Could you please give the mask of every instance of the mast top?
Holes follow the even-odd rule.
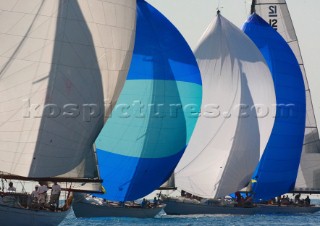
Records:
[[[256,0],[252,0],[251,9],[251,14],[255,13],[256,11],[255,7],[256,5]]]

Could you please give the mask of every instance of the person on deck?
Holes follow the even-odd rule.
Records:
[[[13,182],[10,182],[9,185],[8,190],[7,188],[8,192],[16,192],[16,188],[13,186]]]
[[[289,201],[286,197],[284,194],[281,200],[281,204],[284,205],[289,205]]]
[[[296,204],[299,204],[301,194],[300,193],[296,195],[294,201]]]
[[[280,206],[281,206],[281,196],[278,196],[277,199],[277,205]]]
[[[243,197],[239,191],[238,190],[235,194],[236,197],[237,207],[242,207],[244,202],[244,198]]]
[[[145,198],[144,197],[141,203],[141,207],[143,208],[146,208],[147,206],[147,202]]]
[[[310,200],[309,196],[307,196],[305,200],[305,204],[306,206],[310,206],[311,201]]]
[[[39,197],[39,193],[38,188],[39,190],[39,185],[37,185],[36,184],[35,189],[31,194],[31,197],[33,202],[38,202]]]
[[[37,185],[36,184],[35,189],[28,198],[28,202],[27,205],[29,209],[29,207],[34,208],[38,208],[39,193],[38,192],[39,185]]]
[[[154,207],[158,206],[159,202],[155,196],[153,202]]]
[[[59,184],[56,183],[58,182],[54,182],[54,186],[53,184],[51,194],[50,200],[50,204],[53,204],[55,207],[56,210],[59,206],[59,199],[61,191],[61,188]]]
[[[41,185],[38,190],[39,196],[39,204],[43,206],[45,204],[46,200],[47,193],[48,189],[46,184],[44,182],[40,182],[40,186]]]
[[[243,203],[245,207],[253,207],[253,200],[252,196],[247,196],[244,201],[244,203]]]

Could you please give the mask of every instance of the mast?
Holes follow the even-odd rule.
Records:
[[[251,9],[251,14],[255,13],[256,12],[255,8],[256,4],[256,0],[252,0]]]

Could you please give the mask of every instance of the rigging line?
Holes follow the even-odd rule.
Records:
[[[310,106],[311,104],[312,110],[314,112],[310,113],[313,115],[310,117],[313,117],[315,121],[315,124],[317,124],[317,121],[315,117],[314,109],[314,105],[312,99],[311,90],[309,88],[309,83],[306,70],[305,71],[304,61],[302,55],[300,46],[298,38],[296,34],[292,18],[291,19],[290,13],[288,19],[292,25],[294,34],[296,38],[298,53],[299,54],[294,54],[295,56],[297,55],[301,57],[301,65],[300,65],[303,69],[302,74],[304,78],[304,82],[305,86],[309,91],[310,97],[310,99],[307,99],[306,102],[309,102]],[[278,3],[279,5],[281,4],[285,5],[285,6],[289,12],[289,10],[287,4],[288,3]],[[304,74],[303,72],[304,70]]]
[[[8,60],[4,65],[0,71],[0,80],[4,74],[12,63],[12,61],[11,59],[13,58],[20,52],[21,48],[24,44],[27,39],[28,36],[30,32],[33,27],[33,26],[38,18],[38,16],[44,4],[45,0],[43,0],[34,18],[25,35],[20,43],[17,47],[15,51],[13,52],[11,56]]]

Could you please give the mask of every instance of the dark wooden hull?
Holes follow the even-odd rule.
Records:
[[[295,214],[310,213],[314,213],[320,211],[320,207],[311,206],[309,207],[287,206],[260,205],[256,206],[258,207],[246,208],[229,206],[207,205],[208,204],[180,202],[173,200],[166,200],[162,201],[166,204],[164,211],[169,215],[182,215],[205,214],[228,214],[243,215],[266,214]]]

